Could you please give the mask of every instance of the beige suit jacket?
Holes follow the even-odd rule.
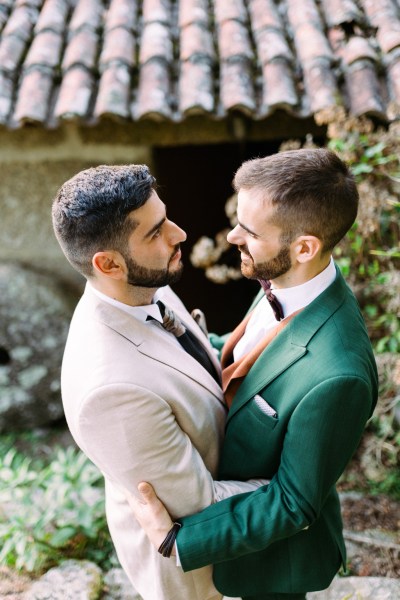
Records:
[[[87,286],[72,319],[62,366],[62,394],[65,413],[71,433],[82,450],[103,472],[106,484],[106,510],[109,527],[121,564],[137,590],[145,600],[206,600],[220,596],[213,585],[209,566],[185,574],[173,559],[165,559],[153,548],[135,520],[123,494],[124,489],[136,494],[137,484],[143,480],[151,481],[160,497],[174,517],[198,512],[215,501],[215,488],[213,478],[216,474],[226,415],[221,389],[210,375],[193,358],[177,345],[174,339],[169,342],[161,328],[141,322],[132,316],[102,300]],[[170,288],[162,288],[160,298],[180,316],[208,349],[217,369],[218,365],[207,339]]]

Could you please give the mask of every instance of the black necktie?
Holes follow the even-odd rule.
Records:
[[[273,310],[276,320],[279,321],[283,319],[284,317],[283,309],[280,303],[272,292],[271,289],[271,282],[268,280],[260,280],[259,281],[265,293],[267,299]]]
[[[220,378],[207,352],[193,334],[183,324],[176,315],[170,308],[165,306],[163,302],[157,301],[163,320],[163,327],[168,331],[174,334],[177,339],[186,352],[187,352],[201,364],[218,383],[220,382]]]

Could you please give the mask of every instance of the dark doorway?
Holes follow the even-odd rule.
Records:
[[[279,143],[250,143],[158,148],[154,149],[154,160],[155,172],[159,186],[159,195],[167,205],[169,217],[185,230],[188,235],[187,242],[181,246],[185,270],[183,278],[174,288],[189,310],[196,307],[200,308],[206,313],[209,330],[219,333],[230,331],[239,322],[259,288],[258,283],[244,279],[224,285],[215,284],[207,279],[203,271],[192,266],[189,259],[189,254],[194,243],[204,234],[212,238],[219,230],[230,226],[224,211],[225,202],[233,193],[231,183],[233,175],[242,162],[250,158],[268,155],[278,151]]]

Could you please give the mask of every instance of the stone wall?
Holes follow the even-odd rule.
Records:
[[[59,388],[60,366],[71,314],[84,284],[84,279],[72,269],[62,253],[53,232],[51,218],[52,201],[59,187],[72,176],[83,169],[101,164],[145,163],[152,167],[150,147],[138,146],[130,141],[112,143],[84,141],[76,128],[70,127],[65,130],[48,131],[34,128],[16,131],[0,131],[0,254],[2,258],[0,273],[0,432],[39,427],[60,419],[63,415]]]
[[[50,131],[35,129],[12,132],[0,132],[0,251],[3,261],[16,261],[41,272],[51,273],[74,284],[81,285],[83,280],[71,268],[62,254],[53,233],[50,214],[52,199],[62,183],[82,169],[106,163],[111,164],[144,163],[151,165],[151,149],[147,147],[124,143],[84,142],[76,129],[69,128],[65,130]]]

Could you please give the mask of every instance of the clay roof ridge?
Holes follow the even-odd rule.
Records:
[[[79,0],[76,4],[71,6],[68,16],[68,27],[66,33],[66,40],[61,68],[62,77],[60,86],[54,89],[54,95],[50,102],[54,109],[52,113],[56,123],[58,119],[67,120],[92,120],[90,116],[93,111],[98,83],[97,78],[101,36],[103,29],[103,5],[100,0]]]
[[[217,50],[219,70],[219,93],[220,103],[218,109],[219,116],[231,113],[239,112],[247,116],[255,116],[257,111],[256,87],[257,71],[255,44],[250,26],[250,17],[247,4],[240,0],[232,0],[231,4],[220,0],[216,0],[214,13],[215,21],[215,29],[217,37]]]

